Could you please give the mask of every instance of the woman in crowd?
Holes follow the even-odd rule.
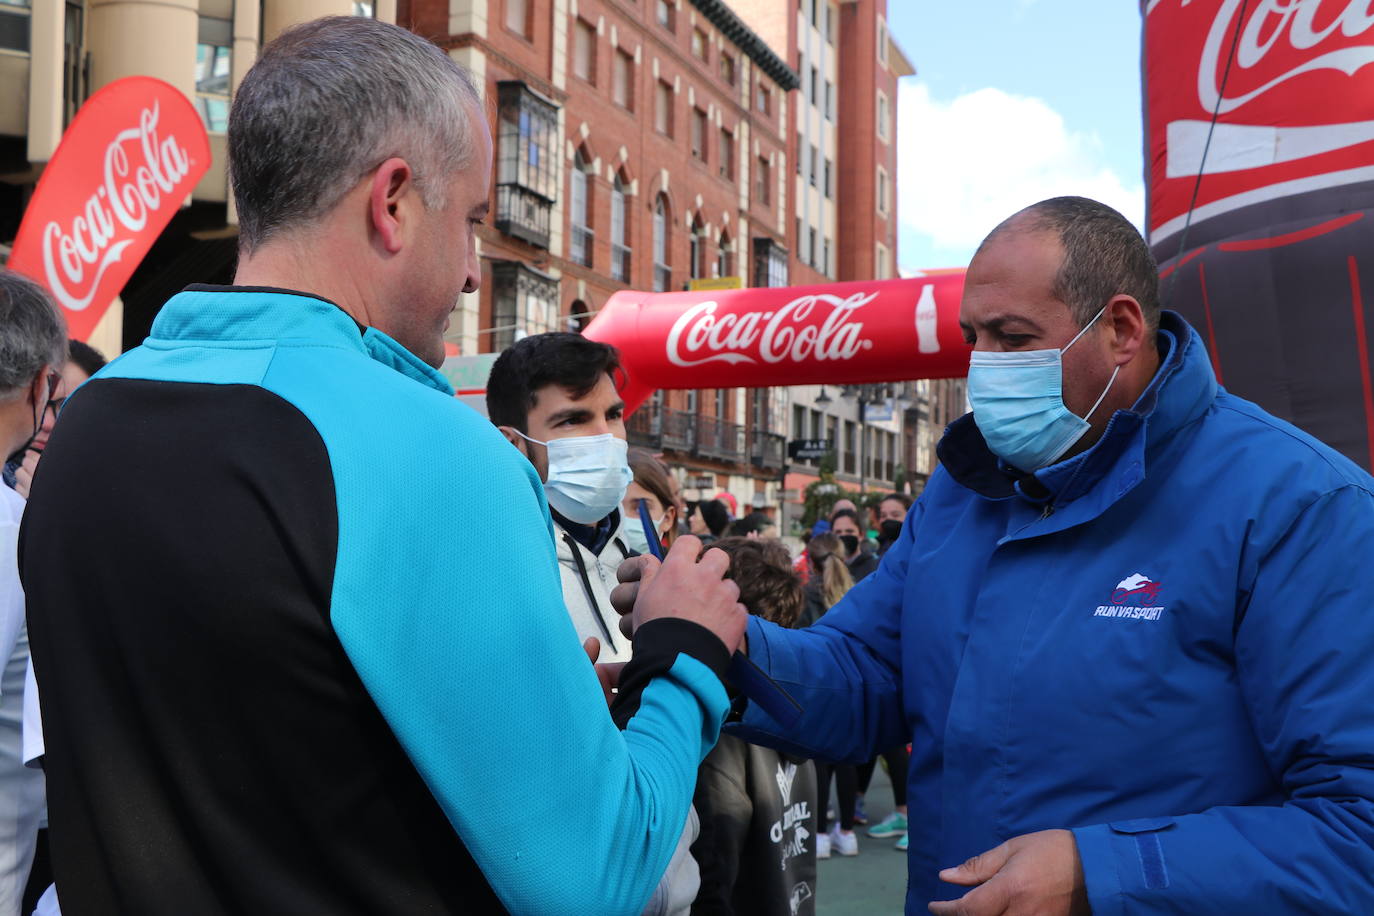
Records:
[[[877,569],[878,560],[875,556],[862,552],[861,547],[864,534],[858,513],[851,509],[841,509],[833,514],[831,520],[831,530],[840,540],[844,548],[843,557],[852,578],[856,583]]]
[[[831,764],[816,760],[818,796],[817,805],[818,829],[817,858],[830,858],[832,850],[842,856],[858,855],[858,841],[853,831],[857,790],[857,767],[851,764]],[[843,547],[839,538],[833,533],[821,533],[810,538],[807,549],[811,572],[804,590],[805,604],[798,626],[810,626],[844,596],[854,583],[843,559]],[[836,786],[835,801],[839,816],[838,821],[831,826],[828,810],[832,775]]]
[[[623,501],[624,532],[628,545],[638,553],[650,553],[649,544],[650,533],[642,524],[639,509],[641,499],[648,510],[652,524],[652,533],[666,552],[677,538],[682,511],[677,485],[667,467],[650,451],[641,447],[629,449],[628,460],[633,476]]]

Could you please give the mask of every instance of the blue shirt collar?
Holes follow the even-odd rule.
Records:
[[[333,302],[308,293],[277,288],[193,285],[170,299],[155,318],[149,339],[218,346],[258,344],[269,342],[336,346],[355,350],[420,383],[449,395],[454,391],[445,377],[377,328],[364,327]]]

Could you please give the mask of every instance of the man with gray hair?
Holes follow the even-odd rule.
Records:
[[[0,725],[0,914],[19,914],[43,808],[43,773],[23,766],[22,724],[25,675],[30,657],[25,626],[25,601],[17,570],[17,544],[25,500],[7,486],[0,486]],[[45,290],[34,281],[0,267],[0,452],[6,455],[21,453],[37,434],[59,380],[67,346],[65,321]]]
[[[486,421],[459,403],[441,373],[444,327],[458,296],[481,281],[474,232],[487,211],[493,141],[469,76],[435,46],[402,29],[363,18],[330,18],[299,26],[267,46],[235,95],[227,144],[242,233],[234,287],[191,287],[164,305],[146,342],[103,370],[69,401],[36,480],[22,542],[39,686],[43,692],[54,871],[64,911],[144,913],[638,913],[667,865],[687,815],[698,764],[714,742],[728,703],[721,676],[746,622],[724,558],[688,538],[656,570],[639,604],[636,655],[620,677],[620,697],[635,713],[622,733],[563,607],[545,497],[536,472]],[[62,556],[82,556],[82,576],[50,575]],[[85,525],[62,524],[78,505]]]

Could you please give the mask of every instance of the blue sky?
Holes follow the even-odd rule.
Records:
[[[1139,55],[1140,15],[1137,3],[1124,0],[889,0],[890,32],[917,69],[917,76],[903,79],[899,97],[898,215],[901,226],[898,261],[905,270],[965,265],[982,236],[1002,218],[1036,200],[1059,194],[1081,194],[1109,202],[1140,226],[1143,214]]]

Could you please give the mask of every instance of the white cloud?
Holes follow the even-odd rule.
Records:
[[[932,98],[925,83],[903,85],[899,97],[899,136],[898,213],[904,236],[901,260],[905,266],[916,268],[966,263],[982,239],[998,222],[1024,206],[1049,197],[1072,194],[1095,198],[1117,209],[1138,226],[1143,225],[1144,195],[1140,180],[1126,181],[1105,164],[1101,141],[1095,134],[1069,131],[1061,115],[1041,99],[1016,96],[995,88],[984,88],[943,103]],[[911,258],[938,257],[939,263],[921,264]]]

